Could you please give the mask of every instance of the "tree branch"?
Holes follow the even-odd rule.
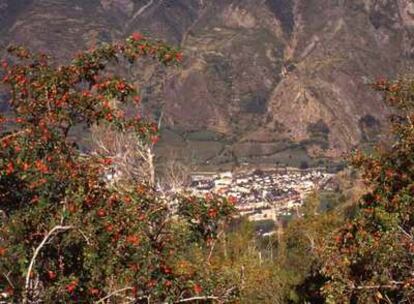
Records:
[[[380,285],[366,285],[353,287],[353,289],[361,290],[378,289],[394,289],[398,287],[399,286],[407,284],[405,283],[407,282],[397,281],[390,281],[390,284]]]
[[[11,134],[5,136],[1,138],[0,137],[0,142],[2,142],[19,135],[21,135],[29,131],[29,129],[23,129],[25,130],[21,130]]]
[[[414,239],[413,235],[412,235],[405,230],[400,226],[398,226],[399,230],[409,239],[413,241]]]
[[[131,287],[126,287],[121,289],[120,289],[112,292],[106,296],[100,299],[96,302],[95,303],[95,304],[104,303],[104,301],[110,298],[115,295],[117,295],[126,291],[134,289]]]
[[[37,248],[36,248],[29,265],[25,281],[25,292],[24,294],[23,303],[27,303],[28,299],[28,295],[30,283],[30,278],[35,261],[37,257],[41,250],[48,240],[55,232],[64,231],[71,229],[73,229],[73,226],[54,226],[56,227],[52,228],[44,238]]]
[[[207,259],[207,263],[210,264],[210,262],[213,252],[215,248],[215,246],[218,240],[221,236],[223,233],[223,231],[220,231],[218,234],[216,239],[214,240],[209,252],[208,258]]]
[[[85,240],[88,245],[91,246],[91,243],[89,239],[86,235],[81,229],[77,229],[81,234]]]
[[[197,297],[193,297],[184,299],[174,302],[175,303],[182,303],[195,301],[200,300],[219,300],[219,297],[215,296],[195,296]],[[166,304],[168,303],[163,303]]]
[[[15,287],[11,280],[10,280],[9,276],[10,272],[7,274],[3,273],[3,275],[6,279],[11,287],[14,289]]]

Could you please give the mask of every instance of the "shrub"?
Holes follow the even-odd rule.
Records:
[[[10,56],[3,63],[3,83],[10,88],[10,104],[14,114],[10,117],[0,116],[2,134],[0,156],[0,291],[5,300],[18,303],[104,303],[124,303],[126,299],[135,301],[178,302],[190,297],[229,297],[226,287],[217,277],[205,271],[198,273],[194,270],[206,265],[206,257],[202,254],[193,264],[190,249],[194,247],[207,251],[219,228],[218,223],[230,216],[234,209],[226,199],[214,196],[206,198],[176,197],[173,201],[162,196],[146,183],[108,183],[105,177],[114,160],[102,156],[81,154],[67,135],[74,126],[84,124],[88,126],[103,124],[119,132],[134,132],[142,141],[155,142],[159,136],[156,125],[141,118],[128,116],[120,107],[113,107],[110,101],[115,100],[122,105],[140,101],[132,84],[110,72],[107,66],[128,61],[132,63],[144,56],[151,57],[166,65],[177,64],[181,59],[181,52],[160,42],[150,41],[138,34],[134,34],[124,42],[104,45],[80,54],[70,63],[65,65],[53,64],[48,56],[35,54],[21,47],[9,47]],[[185,210],[185,214],[176,213],[176,209]]]
[[[359,152],[354,154],[352,158],[353,164],[362,171],[363,177],[371,190],[361,198],[355,218],[344,225],[332,238],[328,238],[325,244],[322,248],[323,252],[322,256],[324,261],[323,273],[327,276],[328,280],[323,289],[328,303],[398,303],[411,302],[414,298],[413,254],[414,250],[414,203],[413,199],[414,183],[414,148],[413,107],[414,103],[413,94],[414,82],[410,80],[393,81],[379,80],[373,86],[384,93],[386,101],[397,108],[392,120],[395,140],[392,146],[387,149],[378,148],[374,155],[365,155]]]

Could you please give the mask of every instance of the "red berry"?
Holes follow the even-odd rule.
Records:
[[[6,175],[11,175],[14,171],[14,167],[13,163],[8,163],[6,167]]]
[[[73,281],[68,285],[67,284],[66,289],[69,293],[73,293],[76,288],[78,284],[79,283],[75,280]]]
[[[138,245],[140,242],[140,238],[138,236],[134,235],[129,235],[128,237],[127,235],[126,241],[132,245]]]
[[[229,196],[228,200],[231,205],[235,205],[237,202],[237,198],[233,196]]]
[[[48,277],[50,280],[54,280],[55,279],[57,275],[56,272],[50,271],[48,271]]]
[[[195,293],[198,294],[200,294],[201,293],[203,289],[202,288],[199,284],[195,284],[193,288]]]
[[[103,164],[107,165],[111,165],[112,163],[112,159],[108,158],[104,159],[103,160]]]
[[[89,288],[89,293],[94,296],[99,294],[99,289],[95,288],[91,288],[90,290]]]
[[[166,281],[165,281],[164,285],[167,287],[171,287],[172,286],[172,282],[168,280]]]
[[[179,53],[176,53],[175,58],[177,62],[182,62],[183,60],[183,54],[181,52],[177,52]]]
[[[154,144],[158,143],[159,139],[159,136],[155,136],[151,138],[151,139],[152,144],[156,145]]]
[[[213,218],[217,217],[218,212],[217,211],[217,210],[213,208],[208,211],[208,216],[211,218]]]
[[[106,226],[105,229],[107,232],[112,232],[113,230],[113,226],[114,225],[110,224]]]
[[[139,33],[136,32],[131,35],[131,36],[134,41],[138,41],[143,39],[145,37]]]
[[[106,211],[103,209],[98,209],[96,214],[97,214],[98,217],[105,217],[106,215]]]

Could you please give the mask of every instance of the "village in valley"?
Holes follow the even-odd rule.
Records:
[[[322,169],[309,169],[303,170],[292,168],[276,169],[268,171],[256,170],[235,173],[231,172],[215,173],[196,173],[192,174],[189,190],[194,194],[201,195],[209,192],[213,192],[230,197],[231,196],[237,199],[236,206],[241,216],[245,216],[251,221],[256,221],[271,220],[276,222],[282,217],[290,216],[299,213],[299,209],[303,204],[306,196],[316,190],[331,190],[335,187],[334,174],[328,173]]]

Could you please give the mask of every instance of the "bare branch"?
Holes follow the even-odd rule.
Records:
[[[184,299],[174,302],[175,303],[180,303],[191,302],[201,300],[212,300],[219,301],[219,297],[215,296],[195,296],[197,297],[193,297]]]
[[[112,169],[114,172],[111,180],[118,183],[122,181],[129,180],[149,182],[153,185],[155,185],[155,169],[153,149],[151,144],[144,141],[135,134],[130,132],[122,133],[110,128],[109,126],[94,126],[92,129],[92,138],[95,145],[95,152],[100,155],[111,158],[113,161],[113,165]]]
[[[366,285],[353,287],[352,289],[362,290],[377,289],[393,289],[397,288],[402,285],[405,285],[406,283],[407,282],[397,281],[390,281],[389,284],[379,285]]]
[[[315,244],[315,240],[313,236],[312,237],[310,233],[305,233],[305,235],[308,239],[310,243],[310,248],[311,252],[315,252],[316,248]]]
[[[14,289],[15,287],[13,283],[12,282],[9,277],[10,273],[10,272],[7,274],[3,273],[3,275],[6,279],[11,287]]]
[[[60,226],[56,226],[50,230],[36,249],[34,253],[30,262],[26,276],[25,283],[25,292],[23,300],[23,303],[27,303],[30,283],[30,279],[32,271],[32,269],[35,263],[35,261],[38,255],[43,247],[52,235],[56,232],[64,231],[75,228],[72,226],[62,226],[58,225]]]
[[[126,291],[134,289],[131,287],[126,287],[112,292],[106,296],[102,298],[95,302],[95,304],[104,303],[105,301],[106,300],[114,296],[122,293]]]
[[[2,142],[12,138],[23,134],[28,132],[30,130],[28,129],[23,129],[25,130],[21,130],[17,132],[10,134],[1,138],[0,137],[0,142]]]
[[[224,232],[225,231],[220,231],[217,236],[217,239],[213,241],[213,244],[211,246],[207,260],[207,263],[210,264],[210,262],[213,252],[215,248],[215,246],[218,240]]]
[[[161,128],[161,127],[163,115],[164,112],[162,110],[160,116],[158,120],[158,126],[157,124],[159,131]]]
[[[168,190],[174,193],[178,192],[183,189],[184,186],[188,180],[191,170],[189,166],[183,164],[182,162],[178,161],[178,155],[171,154],[162,171],[162,178],[160,181],[161,186],[164,190]]]
[[[89,239],[86,235],[81,229],[77,229],[81,234],[85,240],[88,245],[91,246],[91,243]]]
[[[153,4],[154,0],[150,0],[148,3],[143,6],[135,13],[131,19],[128,24],[130,24],[132,22],[143,13]]]
[[[398,226],[399,230],[409,239],[413,241],[414,239],[413,235],[409,233],[400,226]]]

